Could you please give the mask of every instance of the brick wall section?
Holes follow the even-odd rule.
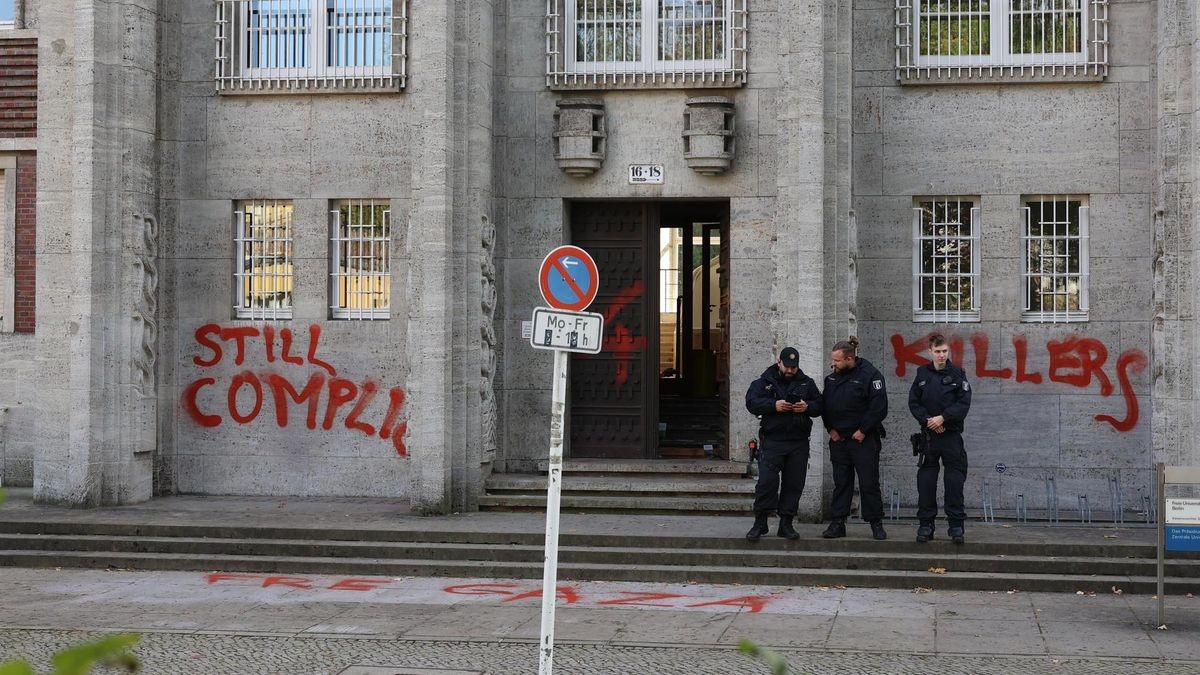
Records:
[[[36,136],[37,118],[37,38],[0,38],[0,138],[30,138]]]
[[[37,172],[36,157],[35,153],[19,153],[17,157],[17,171],[15,233],[16,242],[15,257],[15,287],[14,330],[19,333],[33,333],[35,329],[36,245],[36,194]]]

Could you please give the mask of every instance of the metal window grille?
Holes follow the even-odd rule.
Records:
[[[547,86],[564,88],[602,86],[640,87],[669,86],[739,86],[745,83],[747,52],[747,0],[547,0],[546,29]]]
[[[1108,73],[1108,0],[895,0],[895,32],[897,80],[907,81],[999,78],[1078,77],[1084,79],[1101,79]]]
[[[967,322],[980,321],[980,250],[978,245],[980,228],[980,212],[975,199],[956,197],[939,197],[918,200],[913,210],[913,312],[915,321]]]
[[[406,73],[407,0],[217,0],[216,37],[216,88],[222,92],[321,90],[328,91],[397,90],[404,88]]]
[[[284,320],[292,318],[294,280],[293,265],[293,205],[290,201],[270,200],[254,200],[240,203],[235,215],[235,238],[236,250],[234,310],[237,318],[264,320]]]
[[[333,318],[363,320],[390,318],[391,252],[391,214],[388,202],[364,200],[341,201],[337,208],[331,211],[331,256],[330,305]]]
[[[1054,323],[1087,321],[1089,308],[1088,290],[1090,273],[1089,265],[1088,207],[1082,197],[1049,196],[1027,198],[1022,209],[1024,217],[1024,233],[1022,238],[1025,251],[1023,271],[1025,302],[1023,321]]]

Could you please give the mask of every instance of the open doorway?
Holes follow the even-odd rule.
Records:
[[[573,354],[571,358],[569,456],[573,458],[635,459],[727,458],[728,418],[728,201],[623,202],[572,202],[570,210],[572,242],[590,252],[597,264],[601,284],[591,310],[605,316],[604,351],[597,355]]]

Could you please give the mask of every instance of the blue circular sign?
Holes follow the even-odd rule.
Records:
[[[589,254],[576,246],[560,246],[547,255],[542,264],[539,275],[539,283],[542,294],[547,303],[555,308],[570,311],[581,311],[591,304],[596,296],[598,288],[598,272],[594,261]]]
[[[1006,464],[1002,463],[998,463],[994,466],[997,473],[1003,474],[1007,468]]]

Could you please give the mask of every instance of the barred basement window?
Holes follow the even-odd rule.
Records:
[[[316,90],[330,91],[399,90],[405,85],[407,0],[217,0],[217,28],[216,82],[218,91],[229,92]]]
[[[1088,209],[1085,199],[1080,197],[1039,197],[1026,198],[1022,209],[1025,219],[1023,240],[1026,253],[1024,260],[1025,304],[1022,320],[1029,322],[1079,322],[1088,320],[1089,246],[1088,227]]]
[[[553,87],[605,85],[628,86],[738,86],[746,81],[746,0],[547,0],[547,84]]]
[[[913,210],[913,321],[968,322],[980,320],[979,284],[980,252],[978,244],[980,227],[980,212],[976,198],[949,197],[919,198]]]
[[[292,318],[293,298],[293,205],[291,201],[269,200],[254,200],[240,203],[235,215],[236,266],[234,307],[236,318],[266,320],[283,320]]]
[[[1015,79],[1045,76],[1100,80],[1108,72],[1108,0],[896,0],[897,79],[908,81],[930,80],[941,81],[958,78]]]
[[[390,268],[391,222],[390,205],[385,201],[354,200],[340,202],[335,210],[331,211],[331,262],[330,305],[333,319],[390,319],[390,295],[391,273]]]

